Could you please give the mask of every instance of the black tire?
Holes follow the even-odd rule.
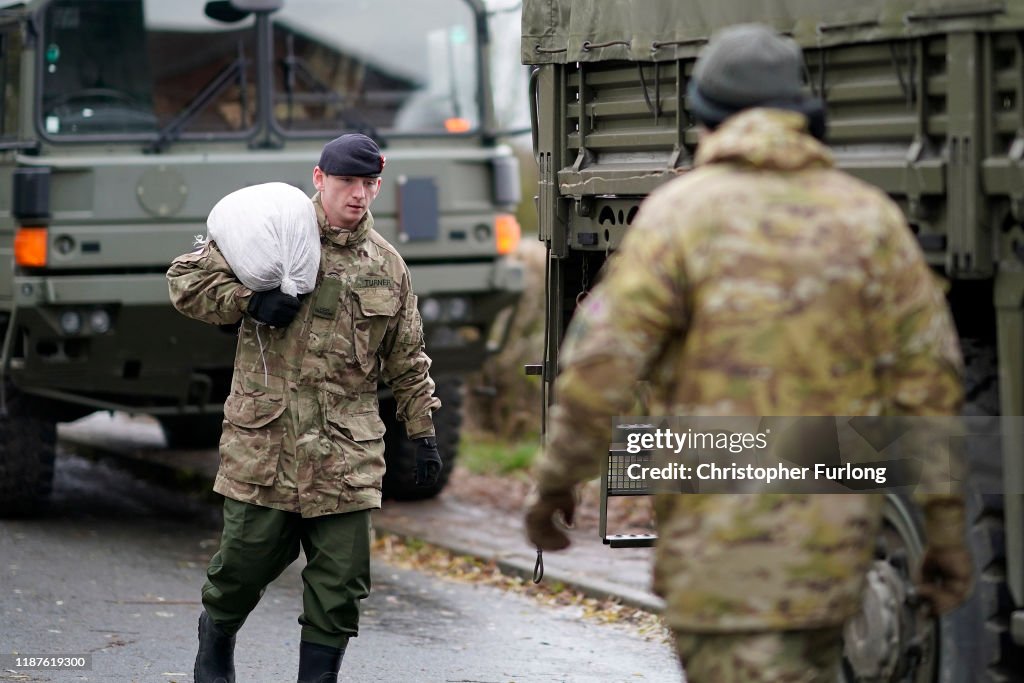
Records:
[[[159,421],[164,433],[168,448],[179,450],[203,450],[217,447],[221,436],[223,418],[221,414],[214,415],[168,416],[159,417]]]
[[[52,490],[56,455],[56,422],[35,413],[30,397],[22,395],[8,383],[6,390],[7,415],[0,416],[0,517],[6,518],[38,515],[47,508]]]
[[[443,461],[443,466],[436,484],[430,487],[417,487],[414,482],[416,444],[406,438],[404,425],[396,419],[395,412],[396,405],[393,398],[385,399],[380,402],[380,412],[387,428],[385,439],[387,469],[383,481],[383,497],[399,501],[423,500],[436,497],[447,485],[456,460],[462,421],[462,382],[458,378],[438,381],[435,394],[442,401],[442,406],[433,416],[438,448]]]
[[[909,597],[913,591],[913,576],[915,568],[920,565],[925,545],[921,512],[908,496],[900,494],[886,494],[883,512],[883,523],[876,546],[875,557],[867,582],[864,607],[846,626],[844,634],[844,656],[840,681],[853,683],[863,681],[877,682],[882,680],[905,683],[932,683],[942,680],[942,655],[953,647],[949,632],[934,621],[920,614]]]
[[[944,658],[945,680],[961,683],[1000,683],[1024,681],[1024,650],[1013,643],[1007,619],[1012,603],[1006,578],[1004,507],[1002,454],[998,438],[986,440],[974,439],[967,454],[967,475],[965,490],[968,520],[970,524],[969,543],[975,566],[975,587],[968,601],[945,618],[945,624],[950,630],[957,649],[951,658]],[[963,338],[962,345],[965,361],[965,415],[974,417],[999,415],[998,368],[994,341]]]
[[[915,669],[894,680],[927,680],[934,683],[1024,683],[1024,650],[1013,643],[1006,618],[1013,606],[1006,578],[1006,569],[1002,454],[999,439],[994,436],[988,439],[974,438],[969,444],[965,465],[967,469],[964,489],[969,526],[968,541],[974,565],[975,586],[967,602],[942,618],[937,631],[918,630],[921,647]],[[965,415],[977,420],[999,415],[998,367],[994,342],[986,339],[966,338],[961,340],[965,363]],[[892,497],[887,505],[886,530],[897,537],[896,545],[912,569],[919,563],[922,542],[920,511],[906,499]],[[844,680],[857,681],[847,661],[844,665]],[[985,433],[997,434],[996,424]],[[901,573],[905,583],[909,586],[909,575]]]

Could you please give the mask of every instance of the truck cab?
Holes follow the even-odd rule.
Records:
[[[263,182],[285,181],[313,195],[312,171],[323,143],[345,132],[362,132],[378,140],[388,160],[382,190],[374,206],[375,228],[401,251],[411,270],[440,397],[447,407],[438,414],[438,437],[451,469],[459,433],[459,375],[476,370],[501,343],[498,314],[515,304],[522,286],[522,269],[505,258],[519,240],[519,226],[511,212],[519,200],[518,164],[511,150],[498,142],[491,88],[489,19],[480,0],[432,0],[411,4],[393,0],[254,0],[161,2],[156,0],[33,0],[0,8],[0,86],[4,93],[0,122],[0,323],[3,426],[12,435],[0,448],[7,474],[0,483],[0,499],[9,513],[35,506],[45,496],[53,460],[54,423],[99,410],[121,410],[159,418],[173,447],[214,446],[231,377],[235,332],[185,319],[170,306],[164,273],[173,257],[191,250],[213,205],[228,192]],[[390,398],[382,392],[382,415],[389,426],[388,460],[412,457]],[[395,497],[434,495],[440,490],[414,491],[397,463],[388,483]]]

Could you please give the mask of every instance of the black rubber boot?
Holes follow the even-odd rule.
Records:
[[[200,615],[198,628],[199,638],[199,645],[194,672],[194,683],[235,683],[235,673],[233,659],[233,654],[235,643],[235,637],[228,635],[218,627],[205,611]]]
[[[337,683],[339,670],[345,651],[347,643],[340,648],[336,648],[308,642],[300,641],[300,650],[298,683]]]

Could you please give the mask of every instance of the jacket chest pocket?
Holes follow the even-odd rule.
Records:
[[[386,333],[390,321],[399,310],[400,304],[397,292],[388,288],[353,288],[353,302],[352,337],[356,356],[364,367],[376,362],[375,357]]]

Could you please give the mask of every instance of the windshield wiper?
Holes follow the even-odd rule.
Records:
[[[160,130],[155,140],[145,151],[152,153],[159,153],[165,150],[169,144],[179,139],[186,126],[228,87],[238,81],[240,90],[241,108],[241,121],[245,122],[248,111],[246,73],[247,63],[244,53],[243,46],[239,43],[238,57],[210,80],[188,104],[165,126]]]
[[[286,40],[286,56],[281,60],[284,70],[284,89],[287,103],[288,125],[292,125],[296,91],[296,80],[299,80],[325,103],[336,107],[338,117],[347,129],[367,135],[383,145],[383,140],[374,126],[364,119],[350,117],[350,108],[345,106],[347,98],[336,91],[321,79],[317,77],[302,58],[295,55],[294,48],[294,35],[288,32]]]

